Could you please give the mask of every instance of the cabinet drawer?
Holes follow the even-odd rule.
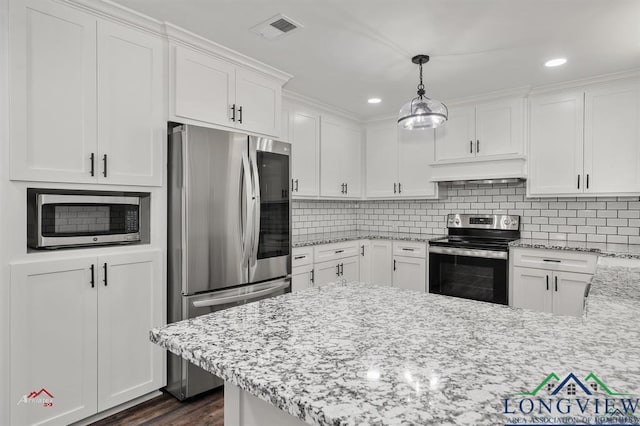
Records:
[[[313,247],[310,246],[306,247],[293,248],[292,253],[293,258],[292,261],[292,268],[296,268],[296,267],[305,265],[309,265],[313,264]]]
[[[314,246],[314,260],[316,263],[340,259],[353,256],[358,256],[360,252],[359,249],[359,241],[351,241],[347,242],[343,242]]]
[[[534,268],[557,271],[575,272],[579,273],[594,274],[597,261],[597,254],[557,250],[531,249],[516,249],[512,250],[513,265],[521,267]]]
[[[426,243],[415,242],[407,241],[393,241],[393,255],[396,256],[412,257],[419,258],[426,258]]]

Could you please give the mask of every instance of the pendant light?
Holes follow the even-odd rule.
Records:
[[[429,61],[429,55],[417,55],[412,58],[413,63],[419,65],[420,75],[420,81],[417,92],[418,96],[414,98],[403,106],[400,111],[398,121],[398,126],[407,130],[435,128],[438,127],[448,120],[448,110],[445,104],[436,100],[431,99],[425,95],[423,80],[422,66]]]

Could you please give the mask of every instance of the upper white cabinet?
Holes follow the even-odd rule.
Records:
[[[282,100],[282,81],[263,75],[256,71],[243,68],[223,59],[180,46],[172,46],[173,52],[172,76],[173,86],[172,114],[177,121],[192,121],[197,124],[220,126],[277,137],[280,136]]]
[[[320,192],[320,115],[310,110],[295,106],[287,110],[289,118],[288,129],[289,141],[292,145],[292,172],[291,193],[294,198],[299,197],[318,197]]]
[[[640,192],[640,78],[589,87],[585,90],[575,90],[531,96],[531,124],[529,157],[530,179],[528,185],[528,194],[532,196],[636,194]]]
[[[321,165],[320,174],[321,178],[320,195],[329,197],[350,198],[359,198],[361,194],[361,153],[362,145],[360,129],[342,121],[323,116],[321,120]]]
[[[434,158],[434,130],[417,130],[411,131],[398,129],[397,124],[393,121],[389,122],[370,124],[366,130],[366,198],[388,198],[392,197],[425,198],[437,197],[437,184],[430,181],[430,165]]]
[[[470,106],[451,107],[449,113],[449,120],[442,126],[436,129],[436,136],[435,161],[453,161],[465,159],[485,159],[489,157],[520,155],[523,150],[524,116],[523,107],[525,101],[521,98],[514,98],[494,101]]]
[[[155,36],[117,24],[105,22],[92,15],[53,1],[11,1],[10,16],[11,158],[11,178],[18,180],[65,182],[94,182],[139,185],[162,185],[162,162],[161,157],[166,125],[163,113],[163,50],[161,40]]]
[[[164,64],[163,43],[161,39],[124,26],[108,22],[98,22],[98,55],[97,59],[98,105],[98,156],[96,166],[99,181],[103,183],[139,185],[162,185],[162,149],[166,133],[166,126],[164,122],[163,75]]]

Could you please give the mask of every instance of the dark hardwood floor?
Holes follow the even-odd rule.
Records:
[[[223,409],[223,387],[217,389],[195,397],[185,402],[180,402],[170,394],[166,393],[153,399],[94,423],[90,426],[111,426],[115,425],[140,426],[144,425],[199,426],[224,426]]]

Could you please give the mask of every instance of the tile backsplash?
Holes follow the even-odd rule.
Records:
[[[523,238],[564,239],[575,241],[583,241],[640,244],[640,202],[638,197],[596,197],[526,198],[525,183],[487,185],[483,184],[446,185],[446,196],[439,200],[426,201],[422,200],[348,201],[312,201],[294,200],[293,205],[293,235],[350,230],[392,231],[437,234],[446,234],[446,214],[453,213],[512,214],[521,216],[522,224],[521,233]]]

